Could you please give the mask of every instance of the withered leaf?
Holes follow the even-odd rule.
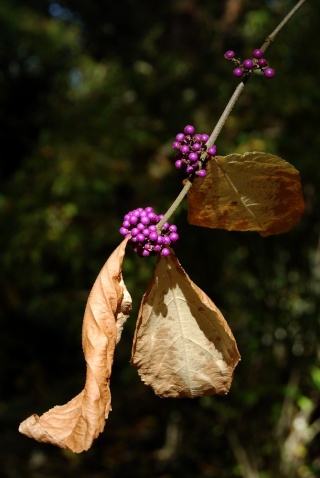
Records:
[[[131,363],[136,367],[141,378],[146,384],[151,386],[156,394],[162,397],[196,397],[213,394],[226,394],[230,389],[234,369],[240,358],[235,340],[229,327],[221,313],[205,293],[194,284],[183,269],[172,251],[169,257],[160,257],[154,275],[142,300],[136,328],[132,352]]]
[[[188,194],[188,220],[190,224],[213,228],[243,231],[257,231],[263,236],[288,232],[300,219],[304,209],[304,201],[302,192],[299,172],[290,164],[277,156],[261,152],[248,152],[243,155],[239,154],[232,154],[224,157],[218,156],[209,161],[207,167],[207,175],[204,179],[196,178]]]
[[[93,441],[104,429],[105,421],[111,409],[110,378],[115,346],[121,335],[123,325],[131,310],[131,299],[122,279],[122,264],[127,240],[126,238],[111,255],[100,272],[94,284],[88,299],[83,320],[82,341],[87,368],[85,386],[81,393],[63,406],[56,406],[41,416],[32,415],[20,424],[19,431],[24,434],[41,442],[50,443],[77,453],[87,450],[91,445]]]

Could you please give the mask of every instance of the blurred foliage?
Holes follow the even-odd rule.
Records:
[[[320,3],[308,1],[281,33],[266,55],[278,74],[272,81],[252,77],[218,140],[219,155],[260,149],[280,156],[300,169],[307,207],[301,223],[288,234],[262,239],[256,234],[209,230],[187,225],[185,204],[175,218],[181,238],[177,247],[178,258],[190,276],[220,307],[234,332],[242,356],[229,396],[192,400],[161,400],[142,384],[128,362],[137,309],[155,262],[137,258],[129,251],[124,266],[125,279],[134,301],[134,311],[117,351],[112,381],[113,411],[104,432],[88,452],[78,456],[28,440],[17,432],[18,423],[33,412],[41,413],[57,403],[63,404],[83,388],[84,367],[81,349],[81,321],[88,292],[105,260],[121,240],[118,230],[126,211],[141,206],[153,205],[158,213],[165,211],[179,191],[182,178],[173,167],[171,143],[176,133],[190,122],[203,132],[211,132],[237,83],[222,53],[230,48],[243,58],[259,47],[294,3],[290,0],[241,1],[177,0],[158,2],[125,0],[115,3],[66,0],[60,2],[3,0],[0,5],[0,124],[2,152],[0,166],[1,291],[0,310],[0,375],[1,467],[5,477],[162,477],[254,477],[312,478],[319,476],[320,366],[319,360],[320,288],[319,194],[320,172],[316,165],[320,143],[318,74],[320,70],[317,37],[320,26]]]

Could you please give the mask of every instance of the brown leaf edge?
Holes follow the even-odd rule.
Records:
[[[19,427],[19,431],[27,436],[40,442],[49,443],[77,453],[88,450],[97,436],[104,430],[105,422],[111,408],[110,377],[116,343],[120,340],[123,325],[131,310],[131,298],[125,286],[122,276],[122,266],[127,240],[126,238],[111,255],[105,263],[94,284],[88,299],[83,320],[82,343],[87,368],[85,386],[81,393],[66,404],[61,406],[56,406],[40,416],[34,414],[22,422]]]

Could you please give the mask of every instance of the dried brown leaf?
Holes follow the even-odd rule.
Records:
[[[41,416],[33,415],[20,424],[19,431],[24,434],[41,442],[50,443],[77,453],[87,450],[91,445],[93,441],[104,429],[105,421],[111,409],[111,396],[109,386],[115,346],[121,335],[123,325],[131,310],[131,299],[122,279],[122,264],[127,240],[124,240],[108,259],[98,276],[94,284],[88,299],[83,320],[82,341],[84,354],[87,366],[86,380],[84,390],[65,405],[61,406],[56,406]]]
[[[232,154],[225,157],[218,156],[208,162],[207,169],[207,176],[203,179],[196,178],[188,194],[188,220],[190,224],[213,228],[244,231],[257,231],[263,236],[288,232],[300,219],[304,208],[304,204],[299,173],[291,164],[276,156],[261,152],[251,152],[243,154]]]
[[[195,397],[213,394],[226,394],[230,389],[234,369],[240,358],[235,340],[229,327],[221,313],[205,293],[193,283],[183,269],[172,251],[170,256],[159,259],[154,275],[142,300],[135,333],[131,362],[137,369],[143,381],[152,387],[155,393],[162,397]]]

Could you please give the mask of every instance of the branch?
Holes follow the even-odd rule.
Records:
[[[245,85],[249,78],[247,75],[239,84],[232,95],[228,103],[216,125],[209,138],[206,144],[207,147],[211,147],[217,139],[226,121],[237,101],[244,89]],[[196,175],[191,175],[188,179],[184,187],[156,227],[158,231],[161,231],[163,224],[168,220],[178,207],[188,192]],[[261,50],[266,51],[267,49],[273,42],[276,36],[306,0],[300,0],[290,11],[274,30],[266,39],[262,45]]]
[[[300,0],[292,9],[280,23],[276,28],[266,39],[261,48],[261,50],[266,51],[267,49],[271,44],[274,40],[276,36],[280,31],[286,24],[295,13],[303,4],[307,0]]]

